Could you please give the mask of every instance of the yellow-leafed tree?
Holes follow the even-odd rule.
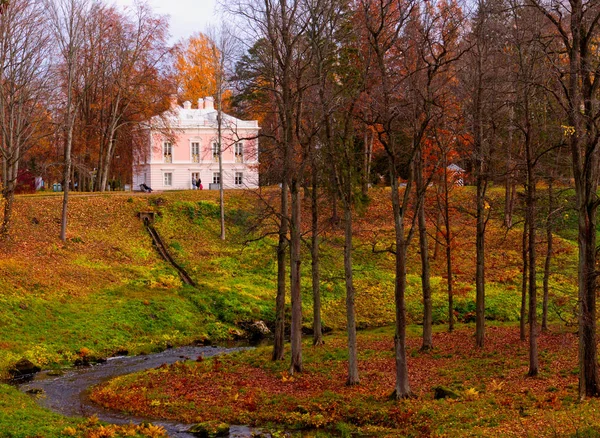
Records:
[[[180,98],[184,101],[188,100],[193,102],[199,98],[215,95],[217,90],[217,80],[216,75],[214,50],[215,46],[213,41],[201,32],[192,36],[180,45],[176,58],[175,65],[176,75],[180,92]]]

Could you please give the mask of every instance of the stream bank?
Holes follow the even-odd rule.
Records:
[[[118,376],[137,372],[184,360],[194,360],[200,356],[208,357],[240,351],[247,347],[222,348],[224,347],[189,346],[178,348],[168,349],[159,353],[137,356],[124,356],[109,358],[106,362],[97,365],[66,370],[64,374],[57,376],[51,371],[46,371],[36,374],[33,380],[18,385],[20,390],[32,394],[38,394],[37,401],[40,405],[60,414],[71,417],[75,416],[86,417],[95,415],[102,421],[115,424],[121,424],[151,422],[164,428],[170,437],[181,438],[191,438],[196,436],[187,432],[191,425],[173,422],[134,417],[105,409],[89,401],[89,388]],[[229,433],[230,438],[239,438],[256,436],[257,430],[242,426],[231,426]]]

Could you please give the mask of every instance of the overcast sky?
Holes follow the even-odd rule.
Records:
[[[170,26],[171,42],[174,43],[199,31],[206,31],[209,24],[217,24],[218,19],[215,13],[216,0],[147,0],[157,14],[170,16]],[[114,4],[123,7],[129,7],[133,5],[134,0],[113,0]]]

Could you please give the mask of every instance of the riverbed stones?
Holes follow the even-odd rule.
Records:
[[[25,376],[34,374],[40,371],[41,369],[40,367],[34,364],[26,358],[23,358],[16,363],[15,363],[9,371],[10,374],[13,378]]]
[[[259,341],[263,339],[268,336],[271,332],[264,321],[260,320],[253,321],[249,321],[241,323],[240,325],[246,332],[250,341]]]
[[[38,388],[31,388],[26,391],[26,393],[31,395],[40,397],[44,395],[45,393],[46,392],[42,389]]]
[[[265,322],[260,320],[258,321],[254,321],[250,328],[252,331],[258,333],[264,337],[271,333]]]
[[[229,436],[230,426],[224,423],[217,424],[207,423],[199,423],[194,425],[188,429],[188,433],[201,438],[208,438],[227,437]]]

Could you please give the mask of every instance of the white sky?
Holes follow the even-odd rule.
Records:
[[[169,15],[170,19],[170,26],[171,42],[174,43],[199,31],[206,31],[209,24],[218,24],[218,18],[215,12],[216,0],[146,0],[158,15]],[[123,7],[129,7],[134,4],[134,0],[111,0],[115,5]]]

